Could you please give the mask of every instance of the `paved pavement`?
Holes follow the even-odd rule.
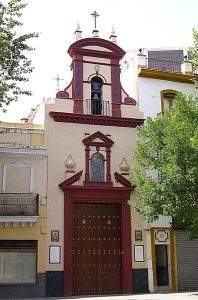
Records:
[[[57,299],[62,300],[66,299],[67,300],[77,300],[75,299],[84,300],[198,300],[198,291],[196,292],[176,293],[165,293],[147,294],[129,295],[113,296],[109,296],[83,297],[81,297],[83,296],[66,298],[62,297],[56,298],[57,297],[51,298],[46,298],[38,299],[37,297],[37,300]]]
[[[194,299],[198,300],[198,290],[197,292],[177,293],[161,293],[149,294],[145,294],[120,296],[116,296],[98,297],[89,297],[80,297],[77,299],[84,300],[196,300]]]

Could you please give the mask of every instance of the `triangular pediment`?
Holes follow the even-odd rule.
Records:
[[[73,175],[67,179],[63,181],[63,182],[59,184],[59,187],[63,190],[67,188],[78,181],[82,175],[83,171],[82,169],[81,171]]]
[[[89,136],[82,140],[82,142],[86,145],[93,146],[91,145],[96,146],[98,144],[99,146],[110,147],[115,143],[109,138],[105,135],[99,131],[98,131],[93,134]]]

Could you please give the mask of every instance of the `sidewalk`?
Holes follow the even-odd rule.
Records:
[[[72,300],[76,299],[85,300],[196,300],[194,299],[198,300],[198,291],[196,292],[176,293],[168,293],[144,294],[132,295],[108,296],[104,296],[82,297],[84,296],[66,298],[62,297],[56,298],[57,297],[51,298],[34,298],[34,300],[37,299],[37,300],[60,299],[65,300],[63,299]]]

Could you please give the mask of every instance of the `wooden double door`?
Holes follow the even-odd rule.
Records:
[[[88,203],[73,203],[72,242],[72,291],[73,295],[88,295],[111,294],[120,294],[122,291],[122,260],[121,237],[121,209],[120,204]]]

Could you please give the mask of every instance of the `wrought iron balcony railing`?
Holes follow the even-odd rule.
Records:
[[[102,101],[98,100],[86,99],[86,112],[87,114],[98,115],[109,116],[110,114],[110,105],[109,101]]]
[[[21,193],[0,193],[0,216],[37,216],[38,214],[39,194]]]

